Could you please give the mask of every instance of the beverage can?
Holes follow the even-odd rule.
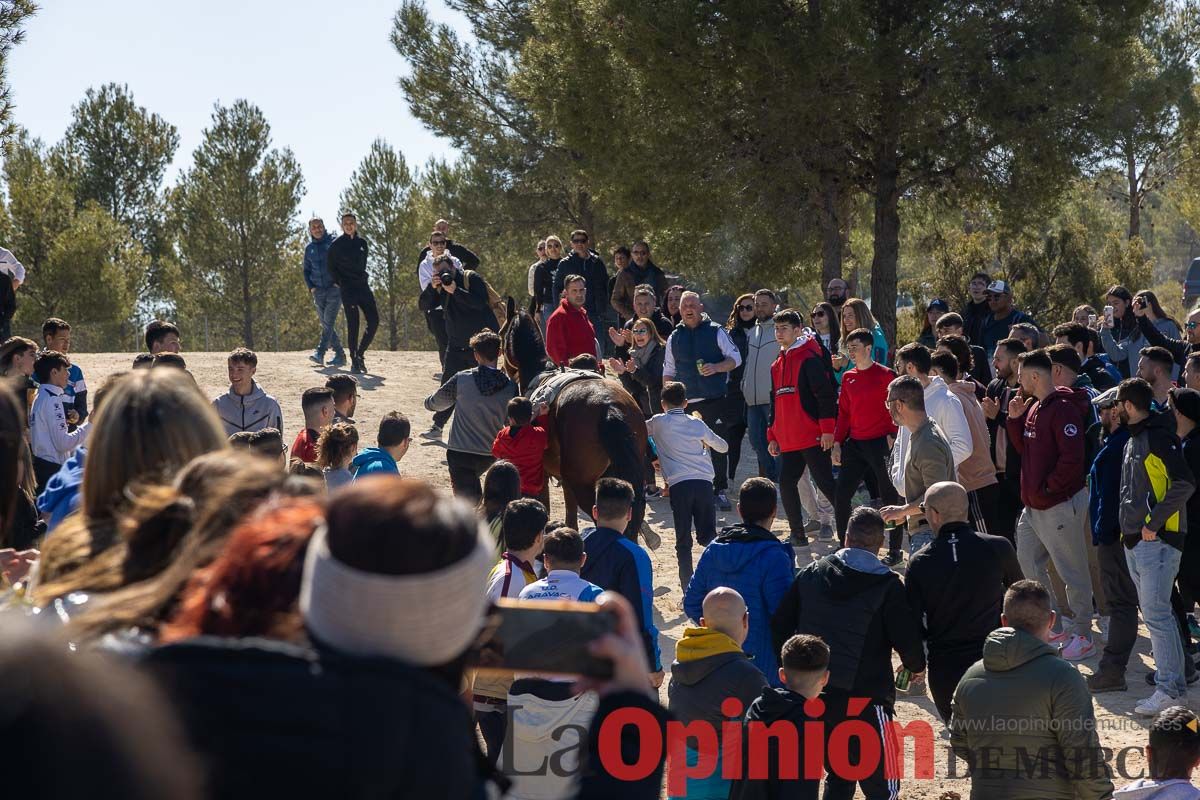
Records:
[[[696,363],[698,372],[699,370],[700,372],[706,363],[703,359],[697,359]]]
[[[900,667],[896,672],[895,681],[896,690],[907,692],[910,687],[913,675],[911,671],[904,667]]]

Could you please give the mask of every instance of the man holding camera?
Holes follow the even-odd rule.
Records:
[[[428,285],[432,269],[432,259],[447,252],[456,260],[456,265],[468,269],[477,271],[480,261],[477,255],[467,248],[449,237],[449,221],[440,218],[435,224],[428,245],[422,249],[418,258],[418,274],[422,290]],[[442,308],[438,307],[425,313],[427,326],[434,338],[438,349],[439,361],[444,365],[447,342],[445,325]]]
[[[475,359],[469,343],[472,336],[487,328],[495,332],[499,327],[495,314],[490,305],[486,281],[474,271],[457,266],[449,254],[444,253],[433,259],[430,281],[417,300],[420,310],[427,312],[440,306],[443,310],[447,342],[442,378],[443,384],[458,372],[475,367]],[[445,424],[453,411],[452,407],[435,413],[432,428],[421,435],[425,438],[440,439]]]

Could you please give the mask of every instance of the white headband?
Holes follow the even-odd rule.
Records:
[[[481,523],[476,547],[464,558],[438,571],[412,575],[387,575],[362,571],[341,563],[332,556],[327,541],[327,530],[323,524],[313,535],[306,557],[300,596],[300,610],[310,631],[319,641],[348,654],[391,657],[416,666],[433,666],[451,661],[466,649],[479,632],[486,599],[484,583],[495,558],[495,547],[486,528]]]

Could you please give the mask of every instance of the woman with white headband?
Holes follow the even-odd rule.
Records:
[[[264,640],[195,639],[161,648],[149,658],[176,700],[190,736],[208,764],[213,797],[480,797],[486,783],[505,784],[479,750],[469,705],[459,696],[467,652],[477,635],[485,612],[484,582],[495,557],[492,538],[469,506],[417,480],[388,475],[357,481],[331,498],[324,525],[311,536],[298,602],[312,647]],[[618,615],[618,632],[594,643],[594,654],[614,661],[615,678],[603,684],[587,683],[602,696],[588,747],[595,757],[583,776],[579,797],[658,798],[662,764],[642,782],[616,781],[600,764],[597,732],[604,716],[619,708],[643,707],[664,725],[665,713],[652,698],[646,678],[648,671],[632,608],[619,597],[606,596]],[[636,726],[626,726],[619,741],[625,765],[637,762],[640,744]]]

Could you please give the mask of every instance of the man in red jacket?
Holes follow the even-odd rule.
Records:
[[[769,454],[780,458],[779,484],[781,496],[790,527],[793,546],[806,547],[809,540],[804,532],[798,484],[807,469],[811,469],[814,483],[831,503],[836,494],[830,451],[834,444],[834,433],[837,410],[837,392],[831,371],[825,361],[820,343],[812,332],[803,328],[798,312],[788,309],[774,315],[775,334],[782,351],[771,367],[772,385],[771,422],[767,432]]]
[[[558,308],[551,315],[546,326],[546,347],[548,356],[559,366],[566,366],[572,357],[582,354],[597,354],[598,350],[594,328],[584,307],[587,292],[585,279],[578,275],[569,275],[564,280],[564,296]]]
[[[835,512],[839,542],[843,540],[850,515],[853,496],[862,480],[870,475],[868,486],[885,505],[897,505],[900,499],[888,473],[887,459],[897,431],[886,403],[889,383],[897,376],[894,371],[873,361],[873,337],[871,331],[859,328],[846,336],[846,348],[855,366],[843,375],[839,398],[832,462],[841,467],[836,482]]]
[[[1021,457],[1020,492],[1024,507],[1017,524],[1017,550],[1022,572],[1050,586],[1047,568],[1051,561],[1066,586],[1067,600],[1075,616],[1068,627],[1052,632],[1052,643],[1066,642],[1061,655],[1068,660],[1083,660],[1094,652],[1091,625],[1093,595],[1084,534],[1087,524],[1088,496],[1084,481],[1088,470],[1084,463],[1085,418],[1091,404],[1085,390],[1055,386],[1052,377],[1052,362],[1045,349],[1020,354],[1018,380],[1022,391],[1009,402],[1007,425],[1008,441]]]

